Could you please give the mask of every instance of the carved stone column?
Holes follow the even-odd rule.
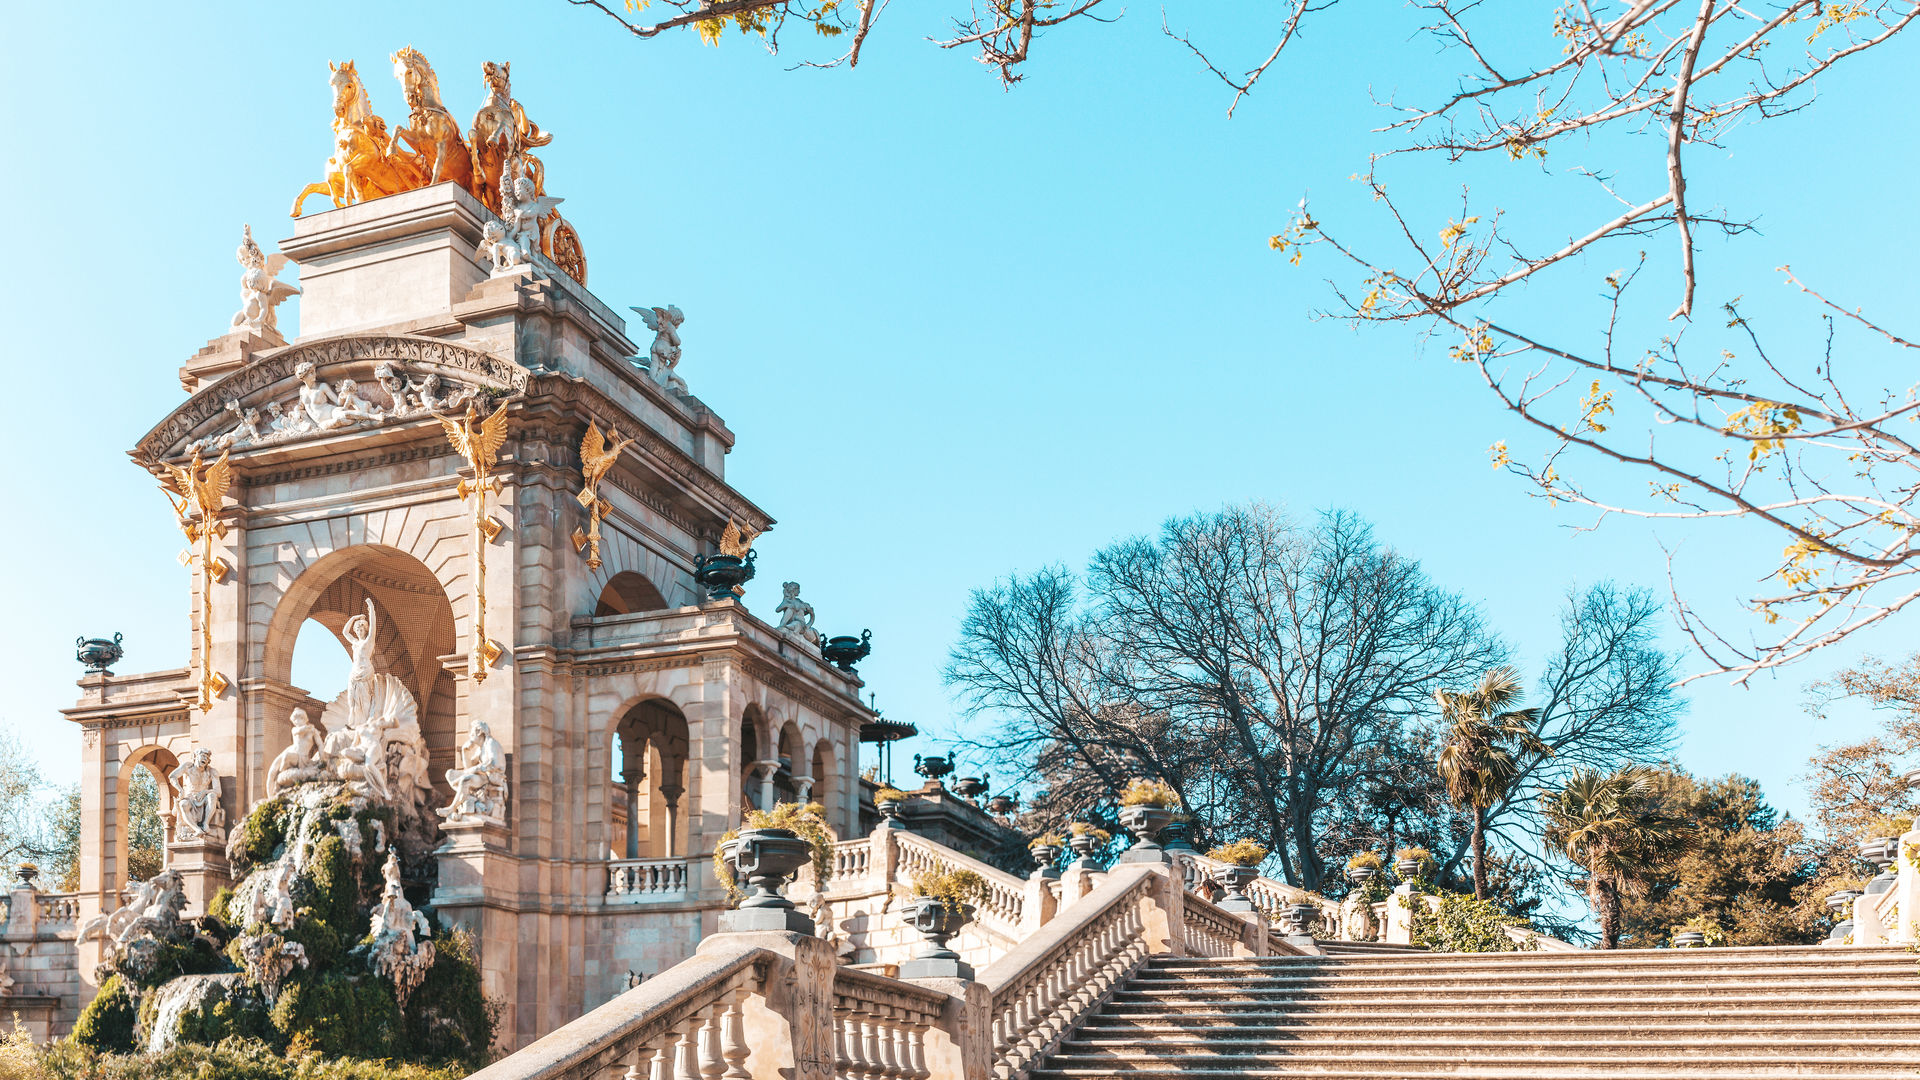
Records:
[[[644,778],[645,762],[645,742],[640,743],[636,748],[628,739],[622,738],[623,759],[622,776],[626,807],[626,829],[625,856],[628,860],[641,858],[639,835],[639,783]]]
[[[658,789],[664,804],[664,815],[661,852],[661,857],[671,857],[675,852],[678,829],[677,821],[679,800],[684,791],[681,786],[663,783]]]
[[[754,762],[752,767],[758,775],[760,786],[759,808],[763,811],[771,810],[775,804],[774,778],[781,764],[778,759],[768,759]]]
[[[816,780],[810,776],[795,776],[793,780],[797,795],[797,802],[804,805],[808,802],[811,789]]]

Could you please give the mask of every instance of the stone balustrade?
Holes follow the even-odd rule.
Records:
[[[1185,888],[1187,867],[1159,862],[1122,863],[1109,872],[1082,871],[1074,889],[1038,876],[1025,882],[901,830],[886,830],[869,840],[836,844],[834,889],[814,893],[815,909],[846,893],[903,881],[919,869],[972,869],[990,882],[990,897],[978,908],[1020,938],[974,980],[953,976],[904,981],[842,963],[831,940],[789,931],[719,932],[702,941],[695,955],[475,1075],[475,1080],[959,1080],[1020,1080],[1153,955],[1240,956],[1309,951],[1270,934],[1264,913],[1227,911]],[[1038,897],[1052,915],[1032,925],[1023,924]]]
[[[1301,903],[1319,908],[1320,916],[1318,922],[1308,928],[1313,937],[1323,939],[1339,939],[1341,931],[1338,905],[1316,893],[1262,876],[1256,878],[1244,888],[1244,893],[1258,911],[1271,922],[1280,918],[1285,909]],[[1199,890],[1216,869],[1227,864],[1196,853],[1184,853],[1179,857],[1183,868],[1183,878],[1189,891]]]
[[[628,903],[655,900],[683,900],[689,895],[690,859],[688,858],[615,860],[608,863],[607,901]]]
[[[1029,1066],[1055,1047],[1082,1017],[1103,1001],[1111,990],[1135,972],[1152,952],[1164,951],[1166,926],[1160,927],[1162,949],[1150,938],[1151,904],[1157,890],[1166,890],[1167,877],[1160,866],[1136,864],[1117,869],[1097,888],[980,975],[990,995],[988,1010],[992,1071],[1001,1080],[1024,1076]]]
[[[855,969],[836,971],[832,987],[835,1030],[835,1076],[841,1080],[930,1080],[932,1074],[928,1060],[928,1034],[940,1022],[948,998],[947,994]]]
[[[81,983],[77,948],[79,897],[71,893],[42,893],[18,886],[5,896],[6,914],[0,925],[0,976],[0,1021],[9,1017],[39,1042],[66,1034],[78,1009]]]
[[[764,945],[764,939],[781,935],[741,934],[710,937],[693,956],[589,1013],[472,1075],[471,1080],[600,1080],[622,1066],[633,1080],[747,1080],[758,1075],[774,1075],[773,1066],[747,1067],[761,1038],[749,1045],[746,1010],[750,1002],[763,1008],[770,981],[790,977],[796,960]]]

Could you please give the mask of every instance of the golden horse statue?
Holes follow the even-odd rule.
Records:
[[[329,195],[336,208],[416,188],[422,179],[408,162],[390,156],[386,122],[372,111],[370,99],[351,59],[339,64],[329,63],[334,101],[334,153],[325,164],[325,181],[307,185],[296,198],[290,216],[300,218],[306,198],[315,195]]]
[[[516,157],[521,164],[521,173],[533,182],[536,195],[544,195],[544,165],[529,150],[548,145],[554,136],[528,120],[521,104],[512,97],[510,87],[510,62],[483,64],[483,84],[488,95],[475,115],[468,136],[468,144],[472,152],[473,192],[492,211],[500,213],[501,178]]]
[[[391,55],[396,77],[401,83],[410,112],[407,122],[395,129],[387,150],[396,157],[407,156],[428,185],[452,181],[478,197],[485,198],[475,191],[472,154],[462,137],[458,122],[441,100],[437,76],[423,54],[409,46]],[[409,153],[400,147],[403,140],[413,149]]]

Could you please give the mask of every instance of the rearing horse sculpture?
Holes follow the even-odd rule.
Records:
[[[554,137],[529,120],[519,102],[512,98],[510,87],[510,64],[485,62],[483,66],[483,80],[487,93],[485,101],[475,115],[468,138],[473,160],[473,192],[491,210],[500,214],[501,179],[516,156],[522,164],[524,174],[533,182],[536,195],[545,195],[543,164],[529,150],[549,144]]]
[[[325,165],[325,181],[307,185],[296,198],[290,216],[300,218],[305,200],[314,194],[330,196],[336,208],[419,187],[422,180],[406,161],[391,158],[385,121],[373,112],[369,97],[351,60],[337,64],[329,63],[334,101],[334,153]]]
[[[423,54],[409,45],[392,55],[396,77],[401,83],[410,113],[406,124],[396,128],[387,150],[397,158],[404,154],[399,145],[403,139],[413,148],[409,157],[428,185],[451,181],[473,192],[472,155],[463,138],[457,121],[441,100],[437,76]]]

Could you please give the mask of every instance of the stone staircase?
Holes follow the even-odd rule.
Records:
[[[1438,954],[1398,951],[1219,959],[1155,956],[1029,1074],[1031,1080],[1083,1080],[1121,1076],[1399,1078],[1437,1076],[1542,1080],[1600,1077],[1621,1080],[1814,1076],[1873,1080],[1920,1077],[1920,960],[1903,948],[1841,949],[1787,947],[1560,953]]]

